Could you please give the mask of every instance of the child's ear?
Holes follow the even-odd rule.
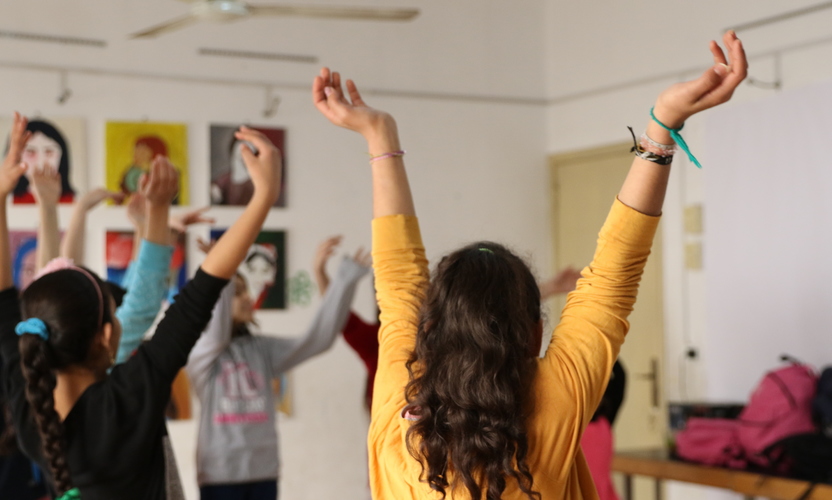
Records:
[[[113,331],[113,327],[112,323],[105,323],[102,328],[101,332],[98,336],[98,340],[100,344],[106,351],[110,351],[110,343],[112,339]]]

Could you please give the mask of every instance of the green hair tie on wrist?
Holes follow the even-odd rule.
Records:
[[[670,133],[671,138],[675,141],[679,148],[687,154],[690,161],[695,164],[699,169],[703,167],[691,152],[688,145],[679,133],[684,128],[684,124],[677,129],[673,129],[667,126],[657,119],[654,113],[654,108],[650,108],[650,113],[651,119]]]

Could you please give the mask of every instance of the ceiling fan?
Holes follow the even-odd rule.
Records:
[[[228,22],[254,16],[287,16],[342,19],[391,21],[407,21],[419,15],[419,9],[366,8],[327,6],[292,5],[278,4],[271,5],[263,4],[249,4],[239,0],[179,0],[191,4],[191,10],[189,14],[132,34],[130,38],[148,38],[179,29],[199,21],[209,21]]]

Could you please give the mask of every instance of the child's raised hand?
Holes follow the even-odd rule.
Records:
[[[378,127],[386,122],[392,121],[392,117],[387,113],[367,106],[363,100],[353,80],[346,80],[346,86],[349,98],[345,96],[341,83],[341,78],[339,72],[330,72],[329,68],[324,67],[319,75],[314,78],[312,91],[313,101],[317,109],[333,124],[358,132],[366,137],[376,131]]]
[[[144,228],[146,222],[147,204],[145,196],[140,192],[136,192],[131,196],[127,205],[127,215],[132,224],[137,228]]]
[[[696,80],[675,84],[660,94],[655,104],[655,115],[662,123],[672,128],[678,128],[692,115],[728,101],[737,87],[746,78],[748,65],[742,44],[733,31],[728,31],[723,37],[723,42],[730,56],[730,64],[723,51],[715,41],[709,42],[715,64]]]
[[[26,117],[21,116],[19,113],[15,112],[13,116],[13,122],[10,134],[9,147],[7,154],[0,168],[0,197],[4,198],[13,191],[27,167],[21,160],[24,149],[27,142],[31,136],[31,132],[27,130],[28,121]]]
[[[166,157],[162,156],[158,156],[154,159],[150,169],[149,174],[145,174],[140,181],[139,191],[151,206],[169,206],[179,191],[179,174]]]
[[[125,199],[125,194],[117,191],[111,191],[103,187],[99,187],[84,194],[78,202],[83,206],[84,210],[89,211],[105,200],[109,199],[114,201],[115,203],[119,204]]]
[[[169,220],[169,226],[171,229],[180,233],[184,233],[189,225],[204,223],[212,224],[216,222],[216,219],[204,216],[205,212],[211,208],[209,207],[205,207],[190,211],[183,214],[171,216]]]
[[[38,204],[42,206],[49,207],[57,206],[60,200],[62,189],[61,176],[58,172],[51,169],[41,169],[32,171],[30,180],[33,194]]]
[[[268,204],[272,205],[276,202],[280,192],[282,169],[282,160],[280,152],[268,138],[260,132],[250,128],[243,126],[234,134],[237,139],[251,144],[257,149],[257,155],[247,146],[242,147],[240,151],[255,189],[255,194],[260,193],[272,201]]]

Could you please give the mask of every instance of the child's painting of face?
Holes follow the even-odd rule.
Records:
[[[253,186],[241,154],[241,149],[249,145],[234,138],[234,132],[240,127],[228,125],[211,125],[210,129],[211,167],[211,187],[210,196],[212,205],[220,205],[243,206],[247,205],[253,193]],[[283,173],[279,196],[274,207],[286,207],[286,171],[285,130],[276,128],[262,127],[251,127],[265,135],[281,152],[283,163]]]
[[[253,309],[286,309],[286,267],[285,263],[286,241],[286,235],[284,231],[261,231],[254,244],[250,247],[244,260],[238,269],[238,273],[247,288],[247,294],[251,302]],[[216,240],[224,233],[226,229],[213,229],[211,233],[211,239]]]

